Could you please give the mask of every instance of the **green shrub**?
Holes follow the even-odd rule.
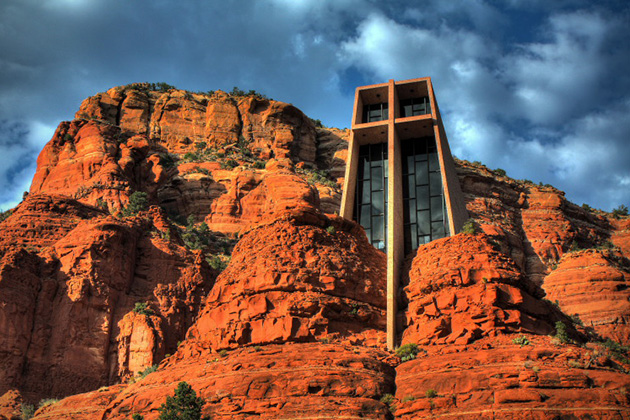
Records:
[[[381,398],[381,402],[391,408],[394,403],[394,396],[391,394],[384,394]]]
[[[521,346],[522,347],[530,344],[530,343],[529,339],[525,336],[521,336],[514,338],[512,341],[513,343]]]
[[[0,222],[4,221],[5,220],[13,213],[13,209],[8,209],[10,210],[2,211],[0,209]]]
[[[582,207],[583,209],[590,212],[594,210],[588,205],[589,204],[584,203],[583,202]]]
[[[618,219],[621,216],[628,216],[628,207],[622,204],[618,207],[614,209],[613,209],[612,213],[613,217]]]
[[[252,165],[253,168],[256,169],[265,169],[267,163],[261,160],[256,160]]]
[[[630,361],[627,356],[630,351],[630,346],[624,346],[615,341],[610,339],[606,339],[606,341],[597,343],[610,351],[611,357],[621,362],[626,364],[630,364]]]
[[[299,168],[295,171],[302,176],[307,182],[312,185],[319,184],[324,185],[331,188],[337,188],[337,183],[329,178],[328,172],[323,170],[309,169]]]
[[[133,307],[133,312],[141,315],[150,316],[155,314],[153,310],[148,307],[149,303],[147,302],[136,302],[134,308]]]
[[[221,169],[232,169],[239,166],[239,164],[236,160],[232,159],[227,159],[221,162],[220,161],[220,165]]]
[[[40,400],[40,402],[38,404],[38,408],[40,409],[47,406],[55,404],[60,401],[58,400],[60,399],[52,398],[47,398]]]
[[[573,240],[571,244],[568,251],[571,252],[577,252],[583,249],[579,246],[579,245],[577,241]]]
[[[317,128],[322,128],[324,127],[321,121],[322,120],[310,118],[310,120],[314,125]]]
[[[172,154],[168,153],[164,153],[159,155],[160,163],[164,168],[171,168],[176,166],[176,157]]]
[[[227,357],[228,355],[228,351],[226,349],[222,349],[224,350],[219,351],[219,356],[223,357]]]
[[[571,343],[572,341],[568,334],[567,330],[567,326],[561,321],[557,321],[555,325],[556,333],[555,338],[559,340],[561,342],[567,344],[567,343]]]
[[[612,250],[616,248],[616,247],[611,241],[607,240],[603,242],[600,245],[596,246],[596,249],[601,250]]]
[[[477,233],[477,229],[475,223],[472,219],[468,219],[464,224],[462,227],[461,232],[462,233],[470,235],[473,235]]]
[[[584,325],[582,320],[581,319],[578,314],[574,314],[570,316],[571,319],[574,324],[582,326]]]
[[[147,193],[138,191],[136,191],[130,196],[128,205],[124,209],[123,207],[122,213],[124,217],[136,216],[139,212],[144,211],[148,209],[148,204]]]
[[[144,416],[140,414],[136,413],[132,415],[132,420],[144,420]]]
[[[414,396],[405,396],[401,401],[404,403],[414,401],[416,400],[416,397]]]
[[[326,228],[326,232],[329,234],[335,234],[336,232],[336,231],[335,227],[331,225]]]
[[[151,373],[152,373],[158,370],[158,366],[159,365],[155,364],[151,366],[146,368],[145,370],[139,372],[138,374],[141,379],[144,378]]]
[[[219,255],[214,255],[206,257],[206,261],[207,261],[211,268],[220,272],[224,271],[227,267],[229,264],[230,260],[229,256],[226,256],[222,257]]]
[[[165,401],[158,410],[159,414],[158,420],[200,420],[205,401],[202,397],[197,397],[196,393],[188,383],[181,381],[178,385],[173,396],[168,396]]]
[[[100,208],[101,210],[108,211],[108,206],[106,202],[101,198],[98,198],[96,201],[96,207]]]
[[[152,91],[165,92],[176,89],[176,87],[172,85],[162,82],[152,83],[154,82],[143,82],[141,83],[132,83],[125,86],[126,88],[131,89],[138,90],[144,92]]]
[[[36,410],[35,409],[34,405],[30,404],[26,404],[22,403],[20,409],[20,418],[23,420],[27,420],[31,419],[34,415]]]
[[[401,358],[401,361],[404,362],[415,359],[419,351],[417,344],[413,343],[408,343],[403,345],[396,350],[396,355]]]
[[[504,169],[498,168],[493,171],[497,176],[504,177],[506,176],[506,171]]]
[[[425,394],[426,397],[429,398],[434,398],[438,396],[438,393],[433,389],[428,389]]]

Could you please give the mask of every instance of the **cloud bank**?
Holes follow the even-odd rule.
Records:
[[[82,99],[113,86],[142,81],[166,82],[188,90],[254,89],[276,99],[292,103],[329,126],[349,127],[355,86],[426,76],[432,76],[452,149],[458,157],[506,169],[509,176],[547,183],[566,191],[570,200],[609,210],[621,204],[630,204],[630,158],[628,113],[630,105],[630,44],[629,7],[620,1],[586,2],[581,0],[509,2],[499,5],[490,1],[424,1],[421,8],[404,1],[378,2],[367,0],[265,0],[250,2],[231,0],[222,2],[157,0],[6,0],[0,4],[0,208],[5,209],[17,203],[30,183],[37,154],[61,120],[71,119]]]

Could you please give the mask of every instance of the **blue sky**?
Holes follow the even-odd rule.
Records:
[[[38,153],[62,120],[70,120],[84,98],[118,85],[141,81],[164,82],[192,91],[254,89],[276,99],[295,104],[308,115],[334,127],[349,127],[355,86],[428,76],[432,78],[453,153],[458,157],[505,169],[511,177],[552,184],[566,192],[569,200],[608,210],[621,204],[630,205],[630,8],[626,1],[536,0],[485,1],[481,0],[372,1],[368,0],[1,0],[0,5],[0,210],[16,205],[30,185]]]

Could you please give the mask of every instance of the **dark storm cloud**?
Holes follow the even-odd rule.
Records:
[[[457,156],[505,168],[510,175],[552,184],[567,191],[570,199],[609,209],[621,203],[630,204],[627,187],[630,182],[627,115],[630,88],[628,7],[621,1],[543,1],[425,1],[420,4],[406,1],[336,0],[185,1],[163,0],[6,0],[0,3],[0,94],[1,146],[14,160],[0,162],[0,208],[17,202],[31,178],[37,151],[49,140],[59,120],[71,119],[83,98],[117,85],[141,81],[166,82],[188,90],[255,89],[274,98],[295,104],[309,115],[333,126],[349,126],[354,86],[431,75],[444,113],[450,142]]]

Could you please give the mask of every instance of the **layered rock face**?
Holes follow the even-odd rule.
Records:
[[[415,359],[398,366],[396,372],[396,393],[397,405],[394,418],[401,419],[436,418],[457,419],[477,418],[482,419],[621,419],[630,417],[630,396],[627,391],[630,384],[630,377],[616,362],[605,355],[601,347],[589,344],[586,348],[550,343],[549,337],[531,337],[531,343],[521,346],[512,342],[510,337],[500,336],[491,339],[484,338],[470,346],[440,347],[429,348]]]
[[[198,310],[201,298],[212,285],[215,275],[199,253],[192,253],[180,245],[162,239],[162,232],[169,230],[169,224],[157,208],[137,217],[123,220],[116,219],[95,208],[86,206],[72,199],[31,195],[18,208],[15,213],[0,225],[0,235],[6,244],[10,237],[19,244],[28,244],[26,248],[6,246],[0,265],[0,357],[1,392],[17,386],[28,399],[38,396],[61,396],[99,387],[119,380],[160,361],[166,353],[173,351],[186,332]],[[35,219],[27,216],[39,212],[43,234],[40,242],[35,232],[22,229],[25,217],[29,224]],[[133,310],[136,303],[144,303],[152,314],[149,318],[134,316]],[[93,218],[82,220],[78,217],[88,215]],[[57,225],[65,226],[51,234]]]
[[[211,349],[224,349],[242,346],[298,341],[312,341],[318,338],[332,338],[377,346],[383,344],[385,319],[385,255],[371,247],[359,226],[338,217],[330,219],[311,209],[294,209],[282,217],[252,230],[241,239],[235,250],[229,267],[223,272],[209,295],[196,323],[189,331],[186,343]]]
[[[409,285],[404,288],[405,298],[408,303],[406,327],[402,337],[402,343],[435,344],[468,344],[482,337],[511,332],[525,332],[543,334],[552,333],[552,307],[533,297],[534,286],[526,280],[507,256],[495,250],[485,234],[475,235],[460,235],[435,241],[419,248],[409,273]]]
[[[207,401],[205,409],[213,418],[240,419],[255,417],[272,419],[301,417],[306,413],[314,413],[327,418],[339,417],[387,419],[390,415],[388,408],[380,399],[383,394],[394,392],[394,368],[388,363],[389,353],[379,349],[384,346],[385,256],[369,245],[361,229],[355,224],[336,217],[330,219],[312,208],[290,211],[280,218],[261,225],[245,234],[234,251],[231,264],[218,278],[197,320],[175,354],[167,359],[158,371],[130,386],[110,393],[95,395],[100,409],[89,409],[85,415],[77,414],[86,397],[72,397],[48,409],[38,412],[38,418],[62,418],[71,414],[77,418],[89,418],[98,414],[112,419],[124,419],[134,412],[141,412],[148,418],[157,418],[157,410],[166,396],[170,394],[180,380],[187,380]]]
[[[282,192],[274,188],[273,169],[265,169],[265,162],[271,158],[304,164],[305,177],[310,172],[328,168],[329,187],[313,182],[311,195],[321,194],[325,211],[332,212],[337,209],[341,197],[339,187],[344,171],[348,132],[318,128],[300,111],[292,105],[255,96],[234,96],[223,93],[197,94],[172,89],[164,92],[150,90],[145,83],[114,88],[84,100],[74,121],[61,124],[38,158],[38,166],[30,193],[65,194],[87,204],[106,206],[111,210],[119,209],[127,204],[130,195],[135,191],[146,191],[154,203],[161,205],[170,213],[205,221],[215,230],[234,233],[260,220],[260,214],[266,210],[264,203],[282,200]],[[273,185],[258,187],[266,180]]]
[[[113,89],[85,100],[74,121],[63,123],[40,155],[31,193],[0,226],[0,395],[0,415],[14,413],[22,402],[35,404],[40,398],[72,396],[38,410],[34,419],[129,419],[135,412],[151,420],[180,381],[187,381],[205,401],[203,412],[215,419],[278,418],[365,418],[612,419],[630,417],[629,319],[630,221],[573,205],[557,189],[499,176],[481,165],[458,161],[458,171],[472,223],[468,232],[431,242],[408,256],[399,293],[399,344],[419,346],[417,356],[399,357],[385,348],[385,255],[370,246],[360,225],[336,217],[345,165],[347,131],[318,128],[295,107],[254,95],[198,94],[175,90],[157,91],[143,84]],[[134,192],[145,192],[149,203],[158,205],[134,215],[123,212]],[[228,236],[238,240],[227,265],[230,249]],[[156,371],[145,376],[142,370],[160,364]]]
[[[380,396],[393,390],[393,368],[384,360],[388,354],[381,350],[335,344],[303,343],[266,346],[258,350],[251,347],[234,351],[223,357],[204,354],[196,356],[189,355],[172,366],[166,366],[129,387],[114,386],[104,390],[70,397],[37,413],[36,419],[129,419],[133,413],[142,413],[146,419],[157,419],[159,407],[168,395],[172,394],[179,381],[184,380],[207,399],[203,412],[215,419],[240,419],[255,418],[268,419],[291,418],[353,418],[390,419],[391,414],[386,405],[379,401]]]
[[[459,169],[464,191],[468,199],[467,207],[471,216],[476,219],[481,230],[487,234],[501,252],[510,257],[530,284],[530,293],[537,298],[543,298],[554,303],[567,315],[577,315],[576,319],[605,338],[613,339],[624,345],[629,345],[628,330],[630,311],[626,290],[630,285],[628,254],[628,220],[617,220],[604,213],[582,208],[566,200],[562,192],[547,186],[538,186],[528,182],[497,178],[485,168],[462,162]]]

